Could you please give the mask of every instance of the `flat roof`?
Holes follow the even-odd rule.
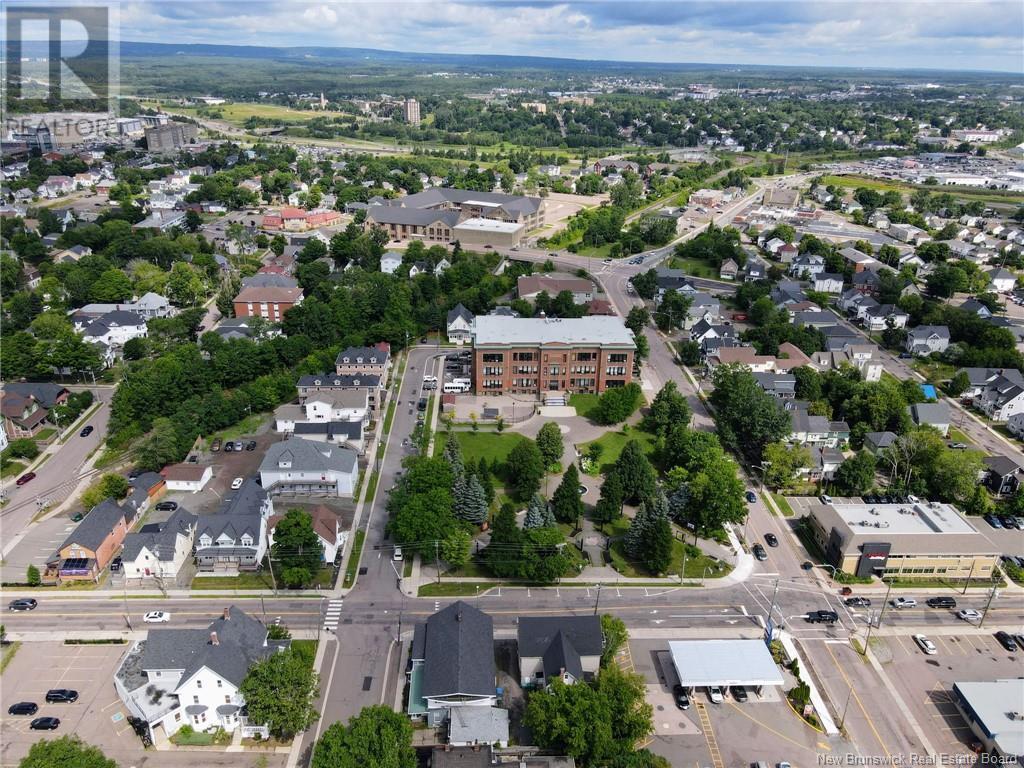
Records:
[[[772,685],[782,685],[784,681],[781,671],[774,661],[763,639],[712,639],[669,641],[669,648],[680,683],[685,686]]]
[[[955,682],[954,687],[962,699],[974,713],[984,730],[991,734],[1000,752],[1005,755],[1024,755],[1024,719],[1014,719],[1012,712],[1024,710],[1024,679],[1014,678],[991,681],[971,682]]]
[[[951,505],[933,502],[890,504],[845,503],[841,500],[836,500],[831,506],[839,518],[855,533],[864,533],[878,530],[886,535],[943,534],[972,534],[978,532]]]
[[[472,230],[514,234],[523,228],[526,225],[514,222],[508,222],[490,219],[477,217],[467,219],[457,225],[454,229]]]
[[[564,319],[554,318],[513,318],[498,316],[482,315],[475,318],[475,346],[500,345],[540,345],[551,344],[609,346],[619,346],[635,348],[633,337],[621,318],[613,316],[594,316]]]

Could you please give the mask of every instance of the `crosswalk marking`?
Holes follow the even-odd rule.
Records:
[[[333,599],[328,602],[324,617],[324,631],[332,631],[336,630],[340,620],[340,616],[343,605],[343,599]]]

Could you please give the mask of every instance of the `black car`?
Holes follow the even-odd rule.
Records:
[[[853,607],[868,607],[872,604],[870,598],[860,597],[849,597],[844,601],[846,606]]]
[[[810,561],[805,561],[801,563],[801,568],[806,571],[811,571],[815,565]]]
[[[756,495],[751,491],[747,491],[745,494],[746,501],[751,504],[756,503]]]
[[[417,409],[420,411],[425,411],[427,407],[428,402],[427,398],[419,398],[417,405]]]
[[[741,685],[734,686],[731,686],[729,690],[733,698],[737,702],[742,703],[748,701],[748,694],[745,687]]]
[[[231,440],[224,443],[223,450],[225,452],[234,452],[235,448],[234,449],[234,444]]]
[[[109,567],[111,572],[118,572],[121,570],[123,562],[121,557],[115,557],[111,562]]]
[[[753,546],[752,551],[756,559],[760,561],[763,561],[767,559],[767,555],[766,551],[762,545],[758,543]]]
[[[673,698],[678,709],[685,710],[689,708],[690,704],[690,700],[689,695],[685,687],[679,684],[673,686],[672,692]]]
[[[1007,651],[1014,652],[1018,651],[1018,646],[1012,635],[1002,630],[995,633],[995,638]]]
[[[35,714],[38,710],[38,705],[33,702],[18,702],[9,707],[8,711],[9,715],[13,715],[30,716]]]
[[[16,599],[10,602],[8,606],[8,610],[13,611],[27,611],[34,610],[37,606],[37,601],[32,598],[22,598],[20,599]]]
[[[764,538],[766,543],[771,547],[777,547],[779,543],[778,539],[775,534],[771,533],[767,533]]]
[[[256,441],[251,440],[246,444],[245,449],[247,451],[253,451],[256,449],[257,445]]]
[[[87,425],[80,431],[79,436],[82,437],[86,437],[92,433],[95,428],[91,425]]]
[[[30,729],[35,730],[56,730],[60,724],[60,719],[55,717],[40,717],[31,721],[30,725]]]
[[[154,506],[157,511],[173,511],[177,510],[178,506],[177,502],[171,501],[161,501]]]
[[[838,615],[835,611],[827,610],[810,611],[805,618],[808,623],[821,623],[832,624],[838,621]]]
[[[47,691],[45,699],[47,703],[73,703],[77,701],[79,696],[77,691],[69,689],[52,689]]]
[[[926,604],[930,607],[935,608],[942,608],[955,609],[957,604],[954,598],[946,596],[941,596],[939,597],[933,597],[926,600]]]

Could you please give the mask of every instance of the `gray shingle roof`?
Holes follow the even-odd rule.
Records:
[[[604,641],[599,616],[544,616],[540,617],[520,617],[518,632],[519,653],[521,657],[542,657],[545,678],[559,674],[562,669],[578,679],[583,675],[581,656],[598,656],[602,653]]]
[[[461,318],[467,322],[472,323],[474,316],[469,310],[460,303],[447,313],[447,324],[451,325],[454,320]]]
[[[178,535],[189,537],[189,531],[195,529],[197,517],[180,506],[166,521],[143,526],[139,532],[129,533],[125,538],[121,556],[125,560],[135,560],[144,547],[156,555],[159,560],[173,560]]]
[[[261,472],[270,472],[277,471],[282,460],[290,460],[293,470],[298,471],[314,472],[322,470],[350,473],[355,470],[357,459],[356,453],[349,449],[325,443],[316,442],[299,438],[295,438],[273,444],[269,447],[259,468]]]
[[[339,353],[336,359],[336,364],[362,364],[383,365],[387,363],[389,356],[389,352],[372,347],[349,347]],[[362,362],[357,362],[360,358]]]
[[[422,694],[425,698],[460,694],[486,696],[495,694],[495,674],[492,618],[464,601],[458,601],[427,618],[424,642],[424,666]]]
[[[48,409],[53,407],[62,393],[67,392],[66,388],[57,384],[41,382],[5,382],[4,387],[5,393],[15,393],[25,396],[31,395],[44,407]]]
[[[376,374],[348,374],[321,373],[301,376],[297,383],[297,387],[353,387],[357,386],[371,388],[379,386],[380,376]]]
[[[241,289],[252,287],[264,288],[269,287],[294,288],[298,286],[297,282],[294,278],[284,275],[273,273],[257,273],[257,274],[244,278],[241,283]]]
[[[93,508],[65,540],[58,549],[74,544],[93,551],[97,550],[110,534],[125,517],[125,511],[117,505],[113,498],[108,498]]]

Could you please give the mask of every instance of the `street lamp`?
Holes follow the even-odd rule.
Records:
[[[594,610],[594,615],[596,616],[598,612],[598,609],[600,598],[602,586],[599,582],[596,587],[597,593],[595,601]]]

